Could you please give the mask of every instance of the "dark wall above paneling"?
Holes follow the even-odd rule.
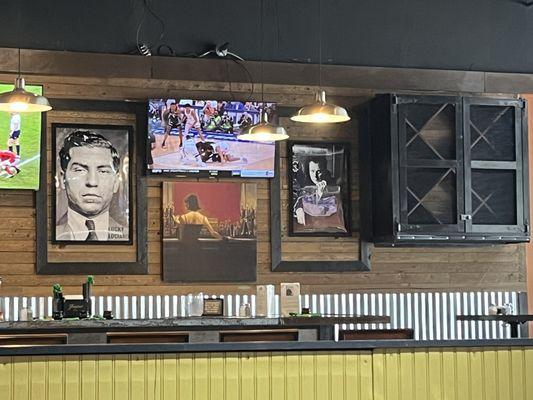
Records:
[[[533,55],[531,40],[533,33],[533,6],[529,7],[524,0],[322,0],[323,46],[323,62],[335,64],[488,71],[533,72]],[[230,49],[249,60],[259,60],[261,56],[260,35],[260,1],[236,0],[229,2],[210,0],[181,2],[164,0],[144,0],[84,1],[58,0],[51,2],[28,0],[3,0],[0,28],[0,47],[21,47],[25,48],[125,54],[135,50],[137,28],[144,14],[144,23],[140,31],[140,40],[153,44],[164,43],[170,45],[181,56],[202,52],[215,43],[230,42]],[[317,63],[318,59],[317,0],[264,0],[264,59],[273,61]],[[145,10],[144,2],[148,3],[165,24],[165,37],[159,41],[161,25],[155,17]]]

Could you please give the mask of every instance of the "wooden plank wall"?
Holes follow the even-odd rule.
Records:
[[[371,272],[337,273],[274,273],[270,272],[269,221],[269,189],[267,180],[252,180],[258,184],[258,283],[302,282],[302,293],[328,293],[363,290],[387,291],[418,290],[525,290],[524,245],[509,245],[471,248],[455,247],[413,248],[374,248]],[[68,293],[79,293],[84,276],[40,276],[35,274],[35,194],[30,191],[0,191],[0,271],[4,284],[1,290],[3,295],[46,295],[51,293],[51,285],[59,281]],[[228,85],[223,83],[121,79],[117,78],[100,79],[41,76],[37,82],[44,83],[46,95],[52,98],[103,99],[116,100],[128,97],[145,98],[166,96],[208,98],[229,98]],[[180,285],[163,283],[161,279],[161,179],[151,177],[148,181],[148,209],[149,273],[145,275],[96,276],[95,294],[174,294],[200,291],[214,294],[235,293],[246,294],[255,292],[254,284],[224,284]],[[287,260],[296,259],[349,260],[358,257],[358,237],[339,239],[332,238],[306,239],[287,238],[286,224],[282,227],[283,243],[283,258]],[[352,142],[352,201],[356,212],[358,203],[357,140],[357,121],[332,127],[303,126],[294,124],[284,117],[281,121],[294,139],[334,140],[339,139]],[[61,248],[49,246],[49,260],[69,262],[89,257],[96,260],[130,260],[134,253],[134,247],[125,250],[122,246],[92,248],[90,253],[77,246]],[[61,112],[53,111],[48,114],[48,135],[50,122],[134,123],[133,116],[113,113]],[[298,86],[265,85],[266,98],[286,106],[299,106],[313,100],[311,87]],[[368,91],[362,93],[351,89],[331,88],[332,100],[349,107],[355,106],[368,99]],[[245,99],[250,86],[242,84],[232,84],[232,92],[238,98]],[[284,176],[282,191],[282,208],[287,206],[287,182]],[[282,158],[281,165],[283,175],[287,164]],[[10,81],[11,77],[0,76],[1,80]],[[352,224],[357,232],[357,217]],[[282,214],[282,221],[288,220],[286,214]],[[50,146],[46,156],[51,159]],[[282,145],[282,156],[286,153]]]

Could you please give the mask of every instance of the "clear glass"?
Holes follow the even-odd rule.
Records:
[[[203,313],[204,297],[203,293],[197,293],[199,294],[192,295],[188,295],[187,302],[188,315],[191,316],[202,316]]]

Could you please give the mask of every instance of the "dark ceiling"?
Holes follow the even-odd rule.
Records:
[[[528,0],[322,0],[322,29],[323,62],[335,64],[516,72],[533,72],[533,7]],[[260,0],[205,1],[151,0],[3,0],[0,21],[0,47],[12,47],[110,53],[136,53],[136,33],[144,14],[144,21],[139,32],[140,41],[149,43],[155,53],[160,44],[169,45],[177,56],[190,56],[203,52],[216,43],[230,42],[230,50],[249,60],[261,60]],[[264,0],[264,60],[290,62],[318,62],[318,25],[317,0]],[[162,26],[157,18],[164,22],[164,38],[159,40]],[[146,3],[153,11],[153,15],[146,7]]]

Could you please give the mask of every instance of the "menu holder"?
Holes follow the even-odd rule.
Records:
[[[223,316],[224,314],[224,300],[222,299],[204,299],[203,312],[202,316]]]
[[[292,313],[300,313],[300,305],[299,301],[300,293],[300,283],[281,283],[280,304],[280,311],[281,316],[288,316]]]

